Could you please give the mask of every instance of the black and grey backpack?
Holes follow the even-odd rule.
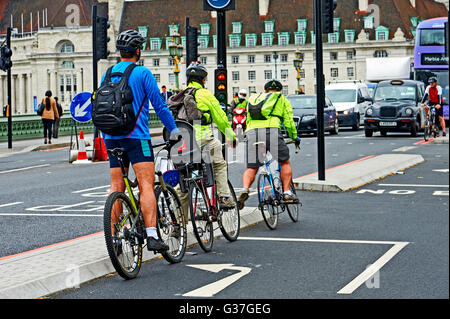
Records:
[[[138,114],[135,114],[133,107],[133,94],[131,89],[128,84],[128,80],[132,71],[137,65],[132,62],[126,69],[124,73],[112,73],[112,67],[108,68],[104,81],[98,90],[92,94],[92,119],[95,126],[100,130],[108,135],[117,136],[127,135],[135,128],[137,120],[147,97],[142,101]],[[122,79],[118,82],[112,82],[111,78],[119,75]]]

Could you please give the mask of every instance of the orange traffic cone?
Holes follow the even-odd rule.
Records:
[[[91,162],[88,159],[86,151],[86,146],[85,144],[83,131],[81,129],[80,134],[80,146],[77,157],[77,160],[72,163],[76,164],[87,163]]]

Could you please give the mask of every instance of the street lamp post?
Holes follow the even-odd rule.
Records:
[[[276,53],[278,52],[273,52],[273,57],[275,65],[275,79],[277,79],[277,61],[279,57],[280,56]]]
[[[181,40],[181,35],[177,33],[173,33],[171,37],[172,41],[172,42],[169,46],[169,53],[171,57],[174,61],[174,65],[175,65],[174,71],[176,83],[176,91],[180,91],[179,82],[179,72],[180,74],[179,65],[180,61],[183,55],[183,51],[184,47],[180,44]]]
[[[296,76],[297,82],[297,88],[296,93],[299,94],[300,92],[300,78],[301,80],[300,72],[304,58],[304,53],[299,50],[301,49],[297,49],[295,52],[295,57],[293,62],[295,69],[296,67],[297,74],[297,78]]]

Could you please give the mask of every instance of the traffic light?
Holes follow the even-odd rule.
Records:
[[[336,8],[337,4],[337,0],[323,0],[321,1],[322,5],[322,33],[324,34],[329,33],[333,33],[334,31],[334,11]]]
[[[12,67],[12,63],[11,59],[12,53],[11,49],[6,46],[1,46],[0,51],[0,69],[6,72],[7,71]]]
[[[110,26],[110,24],[106,17],[103,17],[97,16],[95,21],[96,23],[95,27],[96,47],[96,56],[97,60],[103,59],[107,59],[107,58],[110,53],[108,49],[108,42],[110,41],[110,37],[107,35],[107,31]]]
[[[198,36],[199,32],[198,28],[188,25],[187,24],[186,31],[186,65],[190,65],[191,62],[196,62],[199,56],[198,53]]]
[[[215,95],[219,102],[225,105],[227,104],[227,70],[225,69],[216,69],[215,72]]]

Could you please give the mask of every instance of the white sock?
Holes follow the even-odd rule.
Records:
[[[286,191],[284,191],[284,194],[289,195],[293,195],[292,191],[290,190]]]
[[[158,235],[156,229],[156,227],[148,227],[147,229],[146,227],[146,232],[148,237],[153,237],[154,239],[158,239]]]

